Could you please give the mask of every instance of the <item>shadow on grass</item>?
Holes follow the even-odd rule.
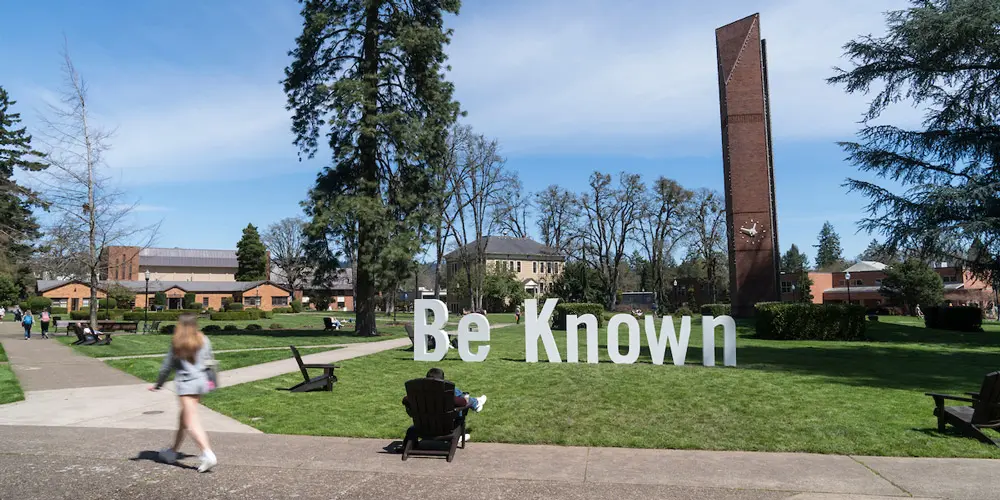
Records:
[[[977,332],[964,332],[929,329],[921,327],[883,322],[878,323],[870,323],[866,336],[873,342],[887,342],[929,344],[937,344],[963,348],[1000,347],[1000,332],[991,331]]]
[[[333,338],[354,337],[357,336],[353,330],[334,330],[330,331],[309,329],[298,330],[294,329],[280,330],[258,330],[218,331],[205,333],[210,337],[228,337],[251,336],[276,338],[297,337]],[[380,337],[389,337],[393,334],[381,334]]]

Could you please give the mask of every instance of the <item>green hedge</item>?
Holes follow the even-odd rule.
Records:
[[[171,324],[172,325],[165,325],[160,328],[160,333],[165,334],[173,334],[175,330],[175,325]]]
[[[201,329],[203,333],[207,333],[218,332],[222,330],[221,326],[217,325],[207,325]]]
[[[190,312],[184,311],[177,310],[173,311],[148,312],[148,316],[144,316],[145,312],[141,311],[135,312],[130,312],[123,315],[123,319],[127,321],[140,321],[147,319],[150,321],[177,321],[179,316],[183,314],[190,314]]]
[[[269,319],[273,317],[273,313],[268,311],[262,311],[258,309],[248,309],[248,310],[236,312],[223,312],[211,314],[211,320],[216,321],[241,321],[265,319]]]
[[[978,332],[982,331],[982,311],[979,307],[973,306],[959,306],[953,307],[940,306],[936,307],[929,307],[924,311],[925,327],[946,330],[969,332]]]
[[[68,314],[68,312],[67,308],[57,307],[52,307],[49,312],[53,315],[60,314],[60,315],[64,315]]]
[[[702,315],[712,316],[714,317],[723,316],[727,316],[731,315],[731,304],[706,304],[701,306],[700,311]]]
[[[295,313],[299,313],[303,311],[304,307],[303,308],[303,303],[299,300],[293,300],[291,303],[291,308],[294,314]]]
[[[230,302],[225,306],[226,312],[239,312],[244,310],[244,304],[237,302]]]
[[[249,324],[244,328],[248,331],[259,331],[263,329],[261,325],[257,324],[253,323],[255,324]]]
[[[132,311],[128,309],[98,309],[98,319],[122,319],[124,316]],[[89,308],[81,308],[80,310],[71,312],[69,313],[71,320],[87,320],[90,316],[90,312]]]
[[[601,304],[587,303],[560,303],[556,305],[554,312],[553,328],[559,330],[565,330],[567,316],[571,315],[582,316],[586,314],[593,314],[597,319],[599,328],[605,324],[604,312],[604,308]]]
[[[277,314],[291,314],[296,312],[290,307],[280,307],[272,309],[272,313]]]
[[[848,341],[864,339],[867,325],[864,306],[855,305],[785,303],[759,303],[755,305],[757,337],[780,340],[825,340]]]
[[[226,331],[238,331],[240,330],[238,326],[233,324],[229,324],[224,326],[223,330]]]
[[[52,301],[50,298],[38,296],[33,296],[19,303],[20,308],[23,312],[29,310],[34,313],[39,312],[47,308],[51,307]]]
[[[681,306],[672,313],[672,317],[678,318],[682,318],[686,316],[690,316],[693,317],[694,315],[693,311],[689,307],[685,306]]]

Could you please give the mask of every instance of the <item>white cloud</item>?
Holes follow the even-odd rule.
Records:
[[[483,132],[499,137],[508,148],[551,151],[555,148],[632,150],[653,144],[686,143],[695,138],[717,147],[719,114],[714,28],[753,13],[741,2],[706,2],[680,7],[666,3],[574,3],[572,11],[555,1],[514,9],[496,7],[497,11],[456,25],[456,33],[450,51],[458,97],[469,112],[469,121]],[[771,2],[761,9],[762,32],[768,43],[774,132],[777,139],[825,139],[846,137],[854,132],[866,102],[864,96],[846,96],[842,89],[827,85],[824,79],[834,74],[832,66],[845,64],[841,57],[843,43],[860,35],[884,30],[883,11],[906,6],[906,2],[786,0]]]

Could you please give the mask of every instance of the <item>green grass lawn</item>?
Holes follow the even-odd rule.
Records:
[[[237,352],[229,353],[219,353],[214,356],[219,363],[219,370],[223,371],[279,360],[291,358],[291,352],[288,348],[279,350]],[[107,364],[117,369],[124,371],[149,382],[155,382],[162,362],[162,358],[137,358],[133,359],[107,360]],[[300,350],[300,354],[304,355],[327,351],[327,348],[305,348]]]
[[[289,386],[300,377],[297,373],[222,389],[206,397],[205,404],[265,432],[400,439],[410,422],[400,404],[405,380],[422,376],[430,366],[438,366],[465,391],[490,396],[484,411],[469,418],[475,441],[650,448],[781,451],[899,456],[1000,457],[1000,450],[951,433],[937,433],[930,391],[958,394],[978,389],[984,374],[995,369],[1000,350],[1000,326],[991,323],[985,333],[959,333],[928,330],[907,318],[893,318],[870,324],[870,342],[765,341],[753,338],[752,324],[739,324],[738,368],[701,367],[701,325],[694,326],[687,360],[692,366],[651,365],[646,348],[637,365],[616,365],[608,362],[602,333],[601,364],[525,363],[523,325],[493,330],[491,350],[485,363],[463,363],[454,349],[439,363],[414,362],[408,348],[341,362],[340,381],[332,393],[291,394],[274,391],[274,387]],[[717,332],[717,363],[722,364],[722,330]],[[565,332],[554,332],[564,358]],[[585,339],[581,333],[580,360],[586,360]]]
[[[0,364],[0,404],[5,404],[23,400],[24,396],[23,392],[14,373],[8,364]]]
[[[331,345],[384,340],[406,335],[403,327],[386,327],[379,328],[382,335],[375,337],[355,337],[353,330],[345,330],[326,332],[322,330],[295,330],[219,332],[208,334],[214,350],[223,350],[265,347]],[[99,358],[108,357],[167,353],[172,336],[159,334],[114,335],[112,344],[105,346],[72,346],[75,350],[86,355]],[[65,344],[71,344],[77,338],[59,335],[56,339]]]
[[[7,362],[8,360],[7,356],[3,347],[1,343],[0,346],[0,362]]]

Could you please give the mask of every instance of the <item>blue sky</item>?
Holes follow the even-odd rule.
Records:
[[[466,1],[460,16],[449,21],[456,33],[449,51],[458,97],[476,131],[498,138],[509,165],[520,173],[526,187],[535,192],[552,183],[580,191],[592,170],[637,172],[649,180],[664,174],[691,188],[706,187],[722,190],[718,95],[715,69],[714,28],[758,11],[769,50],[779,237],[783,251],[794,242],[813,256],[816,237],[825,219],[832,222],[840,234],[847,258],[860,253],[872,237],[855,231],[866,201],[840,187],[846,177],[858,175],[834,142],[852,138],[867,99],[848,95],[824,82],[841,60],[842,44],[858,35],[884,31],[883,11],[905,7],[905,0],[804,0],[684,2],[645,0],[553,0],[480,2]],[[141,204],[138,218],[163,222],[156,244],[169,247],[233,248],[247,222],[263,227],[283,217],[301,215],[300,203],[326,159],[298,161],[280,82],[300,25],[297,2],[276,0],[154,1],[147,2],[40,0],[5,4],[0,81],[12,95],[30,128],[61,83],[60,52],[65,34],[75,64],[89,84],[92,112],[101,125],[117,130],[106,158],[110,171]],[[887,116],[896,123],[915,123],[920,116],[905,108]]]

